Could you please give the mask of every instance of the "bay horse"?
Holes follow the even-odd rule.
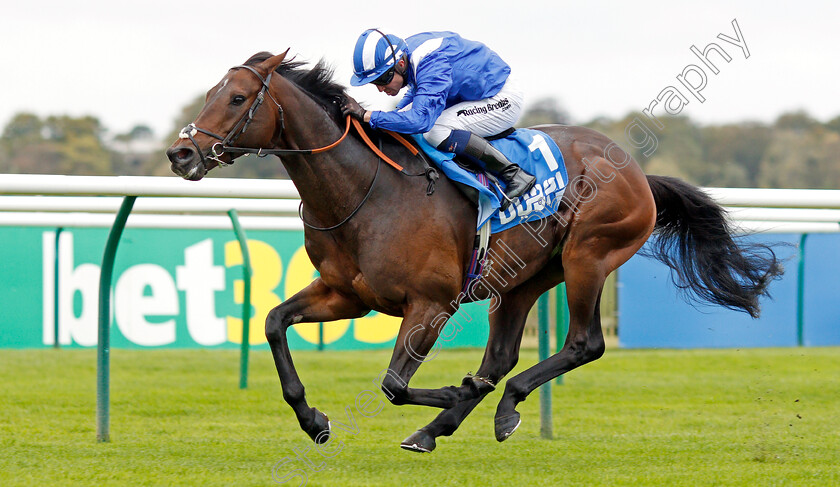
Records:
[[[403,318],[389,366],[380,380],[383,391],[393,404],[425,405],[444,409],[433,421],[401,442],[404,449],[432,452],[438,436],[451,436],[468,414],[516,364],[526,316],[539,296],[565,280],[570,318],[568,336],[560,352],[507,380],[495,416],[495,437],[500,442],[509,437],[521,422],[515,407],[541,384],[602,356],[605,350],[599,311],[602,288],[608,275],[638,252],[655,230],[659,234],[649,253],[672,268],[675,283],[701,300],[758,316],[758,299],[783,269],[770,247],[735,240],[723,209],[698,188],[674,178],[645,175],[634,160],[607,137],[589,128],[551,125],[537,128],[556,141],[566,161],[569,183],[554,217],[520,225],[492,236],[486,274],[465,296],[461,291],[473,251],[477,213],[475,205],[449,180],[441,177],[430,196],[423,172],[425,165],[406,148],[387,137],[378,138],[381,148],[406,169],[381,168],[381,159],[355,134],[336,144],[350,120],[341,118],[339,106],[346,89],[332,80],[332,71],[321,62],[309,69],[281,54],[259,53],[232,69],[207,93],[205,107],[167,151],[173,172],[186,179],[199,180],[210,170],[246,152],[278,155],[300,194],[306,251],[320,277],[268,313],[265,330],[285,398],[302,428],[317,444],[330,440],[328,416],[308,404],[288,346],[286,329],[298,323],[360,318],[372,310]],[[463,302],[489,299],[489,339],[477,374],[467,374],[461,385],[430,389],[412,388],[407,384],[435,344],[445,324]],[[367,126],[370,138],[378,135]]]

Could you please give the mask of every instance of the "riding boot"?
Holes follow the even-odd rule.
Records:
[[[512,201],[529,191],[536,182],[536,178],[523,170],[517,165],[508,160],[506,156],[484,139],[471,133],[469,139],[464,149],[464,153],[475,158],[483,163],[489,171],[496,173],[506,184],[505,198],[501,203],[501,210],[506,210]]]

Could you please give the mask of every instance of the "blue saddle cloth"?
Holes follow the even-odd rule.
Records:
[[[518,198],[503,212],[499,211],[501,202],[498,190],[494,185],[488,187],[479,182],[475,174],[463,168],[453,161],[454,154],[442,152],[428,144],[420,134],[412,136],[421,148],[450,179],[474,188],[479,192],[477,229],[481,227],[487,220],[491,218],[491,233],[497,233],[513,227],[521,223],[545,218],[551,215],[559,206],[559,202],[568,183],[568,177],[562,154],[554,141],[544,133],[530,129],[517,129],[514,133],[504,139],[494,140],[490,143],[527,172],[535,176],[537,181],[531,191]]]

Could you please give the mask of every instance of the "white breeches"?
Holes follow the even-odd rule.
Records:
[[[425,141],[436,147],[448,137],[452,130],[465,130],[482,137],[487,137],[498,134],[514,126],[520,116],[524,99],[524,94],[513,76],[509,76],[501,91],[492,97],[476,101],[463,102],[452,106],[444,110],[430,131],[424,134]]]

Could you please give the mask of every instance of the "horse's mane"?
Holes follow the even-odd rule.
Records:
[[[338,114],[338,105],[337,100],[342,99],[346,94],[346,88],[333,80],[334,68],[321,59],[311,68],[305,68],[306,62],[291,60],[282,62],[275,71],[286,79],[292,82],[321,104],[326,110],[334,115]],[[274,55],[268,52],[260,52],[250,57],[244,64],[249,65],[256,65]]]
[[[323,107],[325,111],[331,115],[339,127],[344,128],[344,119],[341,115],[340,108],[341,102],[346,96],[346,87],[333,80],[334,68],[321,59],[312,67],[308,69],[304,66],[308,63],[292,59],[282,62],[275,71],[284,78],[292,82]],[[250,57],[244,64],[249,65],[255,65],[274,55],[269,52],[260,52]],[[367,124],[362,124],[364,131],[371,137],[379,138],[381,134],[374,130]],[[393,138],[389,137],[379,143],[402,147]],[[352,131],[354,137],[361,140],[360,135]]]

